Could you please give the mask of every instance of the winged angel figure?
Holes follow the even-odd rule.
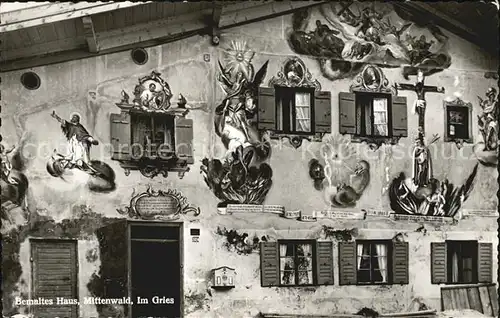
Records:
[[[268,62],[264,64],[254,76],[253,67],[249,62],[254,53],[249,51],[234,49],[233,63],[229,63],[225,69],[219,61],[220,71],[218,81],[226,95],[224,99],[215,109],[214,125],[216,134],[219,136],[227,151],[222,160],[204,158],[202,162],[201,170],[208,186],[221,201],[220,207],[230,204],[262,204],[271,186],[272,171],[269,165],[263,161],[269,159],[271,146],[269,140],[262,136],[251,122],[255,115],[257,107],[258,89],[266,74]]]

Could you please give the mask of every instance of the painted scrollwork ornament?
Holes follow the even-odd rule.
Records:
[[[273,76],[268,83],[269,87],[279,86],[286,87],[311,87],[315,89],[315,91],[321,91],[321,86],[318,80],[314,79],[302,60],[297,57],[293,57],[286,60],[281,69],[278,73],[276,77]]]
[[[139,84],[135,86],[134,93],[135,97],[133,101],[134,105],[141,107],[147,110],[166,110],[171,107],[170,99],[173,97],[168,83],[160,77],[160,73],[153,71],[150,75],[139,78]],[[127,100],[128,100],[128,96],[122,96]]]
[[[366,65],[360,73],[355,77],[354,82],[350,87],[350,91],[353,92],[357,91],[368,92],[388,93],[395,96],[397,93],[395,88],[389,85],[389,81],[380,68],[374,65]]]
[[[134,190],[130,204],[130,205],[122,209],[117,209],[117,212],[121,214],[135,219],[156,220],[175,220],[180,218],[180,214],[194,213],[194,216],[198,216],[201,212],[199,208],[196,208],[188,204],[186,197],[176,190],[171,189],[154,191],[150,185],[145,192],[136,195]]]

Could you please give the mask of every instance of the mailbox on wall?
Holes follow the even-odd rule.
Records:
[[[220,267],[215,269],[212,269],[212,287],[215,288],[225,289],[234,288],[235,270],[235,269],[225,266]]]

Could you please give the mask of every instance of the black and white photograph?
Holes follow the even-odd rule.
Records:
[[[499,317],[499,91],[499,1],[246,1],[215,1],[1,2],[0,7],[0,84],[1,252],[2,318],[464,318]]]

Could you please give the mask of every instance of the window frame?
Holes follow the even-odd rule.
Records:
[[[274,85],[275,99],[276,125],[274,131],[277,133],[285,135],[312,136],[316,134],[315,127],[315,87],[290,87],[284,86]],[[310,132],[296,131],[296,123],[297,119],[296,114],[296,109],[295,94],[298,93],[310,93]],[[291,99],[289,108],[292,113],[293,122],[288,123],[288,130],[285,129],[285,114],[283,106],[280,112],[278,105],[282,101],[286,91],[293,92],[293,98]],[[278,129],[279,121],[278,116],[283,116],[283,129]]]
[[[284,239],[280,240],[277,240],[278,258],[278,263],[279,283],[277,287],[309,287],[318,286],[317,281],[317,266],[316,262],[317,256],[316,240],[298,239]],[[296,249],[298,244],[310,244],[312,248],[312,284],[298,284],[298,266]],[[281,260],[282,256],[280,252],[280,244],[293,244],[294,248],[294,264],[295,280],[294,284],[286,285],[281,283]]]
[[[352,136],[359,138],[387,139],[393,138],[393,122],[392,124],[393,110],[392,106],[393,102],[393,97],[391,93],[362,91],[355,90],[353,91],[355,98],[354,103],[355,101],[356,113],[355,123],[357,131],[358,123],[357,112],[358,106],[358,102],[361,98],[359,97],[369,96],[371,99],[371,110],[372,108],[371,117],[371,127],[373,133],[375,127],[374,120],[373,99],[379,97],[385,97],[387,100],[387,128],[388,132],[387,136],[378,135],[370,134],[361,134],[357,132]],[[366,109],[360,106],[363,113],[361,117],[361,123],[359,123],[362,129],[362,130],[366,128],[364,124],[365,113]]]
[[[446,248],[446,271],[447,269],[446,285],[452,285],[475,284],[479,284],[479,277],[478,273],[479,267],[479,259],[478,255],[479,249],[479,242],[476,240],[445,240]],[[459,246],[461,250],[464,246],[461,244],[469,244],[474,245],[474,248],[472,260],[472,278],[473,278],[471,282],[464,282],[459,280],[458,282],[453,282],[452,280],[453,270],[452,272],[453,265],[451,261],[451,256],[453,249],[450,247],[454,245]],[[458,268],[459,278],[462,273],[462,268],[460,260],[463,260],[460,257],[458,264]]]
[[[455,142],[456,144],[467,143],[473,143],[474,133],[473,135],[472,128],[473,123],[472,104],[469,102],[465,102],[458,97],[452,101],[443,101],[444,115],[444,142]],[[466,129],[468,133],[468,138],[462,138],[449,135],[450,128],[449,130],[450,123],[448,119],[449,112],[455,108],[465,108],[467,113],[467,127]]]
[[[131,151],[134,151],[134,144],[142,144],[142,155],[140,159],[152,159],[161,157],[159,153],[160,148],[166,144],[170,147],[171,151],[168,152],[172,154],[177,154],[176,140],[175,137],[176,125],[175,116],[170,114],[151,114],[139,112],[131,112],[130,116],[131,142]],[[135,129],[141,120],[148,121],[147,127],[151,137],[150,145],[157,145],[155,149],[151,148],[147,149],[144,145],[144,141],[135,141],[137,134],[137,130]],[[168,134],[164,134],[164,140],[162,143],[158,144],[154,142],[155,135],[159,130],[161,133],[162,129],[158,130],[158,122],[162,123],[165,128],[164,132],[170,132]],[[165,142],[167,135],[171,138],[169,143]],[[168,127],[170,123],[172,125],[169,127]]]
[[[359,243],[367,243],[373,246],[376,244],[385,244],[387,248],[387,263],[386,267],[387,273],[387,282],[372,282],[374,281],[366,282],[361,282],[357,279],[358,275],[357,263],[356,264],[356,285],[369,286],[389,285],[393,285],[393,256],[392,258],[393,250],[393,244],[392,240],[386,239],[377,239],[373,240],[367,239],[362,240],[355,240],[356,246],[355,244],[356,259],[356,263],[358,260],[358,253],[357,249]],[[370,271],[372,271],[371,266],[371,259],[370,262]],[[371,251],[371,246],[370,249]]]

